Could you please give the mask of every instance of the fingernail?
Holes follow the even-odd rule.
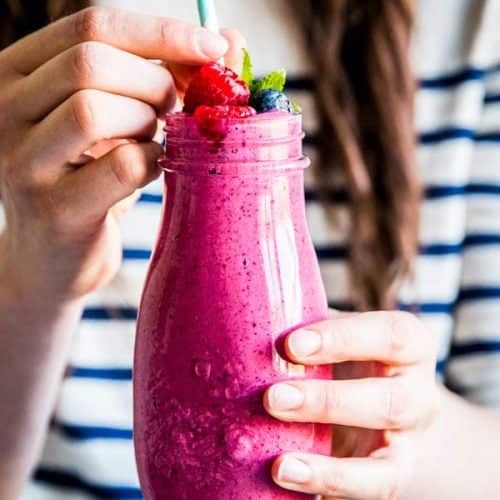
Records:
[[[303,330],[294,331],[290,336],[288,344],[291,354],[299,358],[310,356],[318,352],[321,347],[321,337],[319,333],[311,330]]]
[[[289,457],[287,456],[280,465],[278,472],[278,480],[283,482],[292,483],[305,483],[311,480],[312,476],[312,471],[309,465],[304,462],[293,457]]]
[[[196,41],[200,51],[208,57],[214,59],[218,59],[226,53],[228,49],[228,43],[226,39],[220,35],[209,31],[205,29],[202,29],[197,32],[196,37]]]
[[[294,386],[287,384],[277,384],[279,385],[272,386],[269,393],[269,402],[272,409],[280,411],[285,411],[297,409],[304,403],[304,393]]]

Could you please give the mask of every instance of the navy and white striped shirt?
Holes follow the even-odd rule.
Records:
[[[417,98],[416,132],[418,139],[418,164],[426,193],[421,209],[420,249],[414,282],[405,284],[399,296],[401,305],[418,303],[422,320],[431,328],[439,345],[438,371],[453,388],[477,404],[500,405],[500,28],[500,4],[499,0],[419,0],[418,19],[414,42],[414,67],[421,83]],[[123,222],[124,260],[120,272],[109,285],[90,296],[79,328],[74,337],[70,376],[62,382],[54,419],[37,471],[22,497],[27,500],[76,500],[94,498],[141,498],[135,466],[132,442],[131,368],[137,306],[150,252],[154,242],[160,217],[161,183],[150,185]],[[218,10],[225,25],[238,26],[246,36],[260,73],[282,66],[289,68],[291,94],[304,108],[306,132],[312,137],[316,129],[310,90],[307,56],[286,16],[286,0],[218,0]],[[327,224],[327,219],[313,192],[308,189],[308,217],[331,306],[350,302],[345,261],[345,239],[342,231]],[[196,20],[192,2],[141,1],[140,8],[164,15]],[[106,3],[139,9],[139,3],[110,0]],[[339,219],[345,221],[345,202],[337,196]],[[314,158],[314,146],[308,146],[308,154]]]

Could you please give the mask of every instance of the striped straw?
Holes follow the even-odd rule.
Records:
[[[217,17],[214,0],[197,0],[199,16],[201,25],[211,31],[215,33],[219,33],[219,29]],[[219,64],[224,65],[224,58],[222,58],[217,61]]]
[[[219,32],[219,28],[217,18],[215,7],[214,0],[197,0],[199,16],[201,25],[214,32]]]

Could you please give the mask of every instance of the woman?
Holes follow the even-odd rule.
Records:
[[[218,2],[220,14],[245,31],[261,71],[285,65],[295,77],[289,81],[310,120],[313,112],[308,93],[314,91],[318,123],[308,123],[318,155],[308,193],[310,221],[331,305],[371,312],[343,314],[288,336],[286,346],[290,359],[304,364],[336,363],[336,380],[318,384],[299,382],[275,385],[264,395],[263,406],[277,419],[331,422],[335,427],[335,458],[312,456],[296,451],[276,459],[272,477],[284,488],[339,498],[362,499],[446,499],[497,498],[500,484],[494,463],[500,440],[499,416],[459,397],[435,381],[436,346],[445,383],[476,403],[495,405],[499,396],[500,366],[497,351],[500,326],[498,248],[500,237],[499,172],[500,72],[499,5],[493,0],[395,1],[330,0],[234,3],[227,0]],[[136,205],[137,191],[159,175],[156,160],[162,149],[154,141],[158,115],[173,107],[196,65],[223,57],[228,65],[238,67],[243,41],[236,31],[224,31],[220,37],[186,22],[100,8],[81,11],[10,45],[66,10],[84,7],[77,2],[50,2],[39,9],[19,0],[1,2],[3,49],[0,56],[0,186],[7,222],[0,240],[0,444],[0,497],[29,499],[139,498],[131,440],[130,372],[135,308],[157,219],[158,184],[147,187]],[[193,7],[179,2],[162,2],[162,11],[173,18],[190,16]],[[414,155],[414,71],[420,77],[415,119],[419,135],[418,162]],[[412,32],[414,53],[410,66],[409,45]],[[412,309],[419,317],[389,309]],[[32,481],[25,485],[36,462]],[[145,59],[165,61],[160,66]]]

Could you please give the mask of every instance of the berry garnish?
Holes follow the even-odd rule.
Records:
[[[258,112],[278,111],[293,112],[292,104],[287,96],[282,92],[272,89],[264,89],[266,90],[261,90],[252,95],[250,103],[256,110]]]
[[[184,100],[184,111],[188,113],[194,113],[199,106],[247,106],[250,98],[250,90],[247,84],[239,79],[238,75],[230,69],[214,62],[203,65],[200,69],[194,76],[187,89]]]
[[[241,78],[249,87],[251,91],[250,104],[260,113],[274,110],[292,113],[300,113],[301,109],[299,105],[292,101],[283,93],[286,82],[286,71],[283,69],[279,69],[272,72],[259,79],[255,79],[251,57],[247,51],[243,49],[244,54],[243,61],[243,66]]]
[[[223,120],[228,119],[246,118],[256,114],[255,109],[249,106],[241,106],[223,105],[211,106],[201,105],[196,110],[194,114],[198,121],[199,130],[203,136],[215,141],[222,141],[227,133],[227,123]]]
[[[183,111],[193,115],[197,120],[200,132],[206,137],[220,144],[226,136],[228,131],[228,120],[246,118],[254,115],[258,112],[265,112],[274,110],[292,113],[300,112],[300,108],[283,93],[286,81],[286,72],[282,69],[274,71],[259,79],[254,77],[250,55],[244,50],[243,70],[240,78],[233,70],[214,62],[206,64],[195,73],[187,89],[185,94]]]
[[[222,105],[212,106],[200,105],[196,110],[194,114],[197,117],[201,119],[213,119],[236,118],[244,118],[255,115],[256,111],[253,107],[247,106]]]

